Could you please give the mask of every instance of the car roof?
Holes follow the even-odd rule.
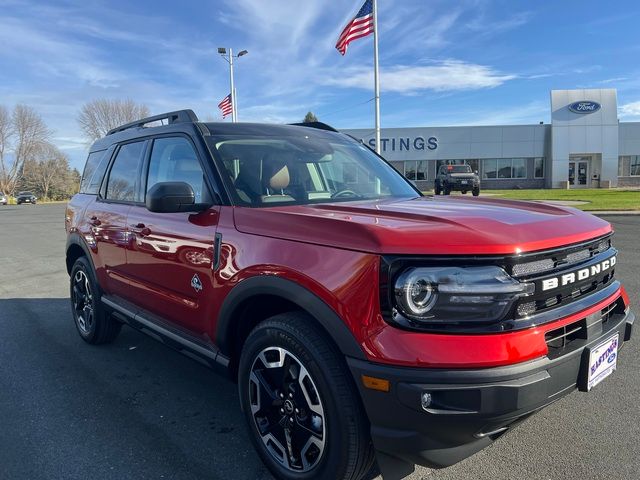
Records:
[[[110,130],[107,135],[95,141],[91,147],[90,152],[105,150],[115,143],[119,143],[160,134],[167,134],[180,132],[193,133],[197,130],[204,136],[216,135],[263,136],[293,136],[301,134],[324,137],[335,135],[344,136],[328,125],[320,122],[314,122],[286,125],[262,123],[201,122],[198,121],[196,115],[190,110],[182,110],[158,115],[132,122]],[[156,125],[161,121],[163,125]]]

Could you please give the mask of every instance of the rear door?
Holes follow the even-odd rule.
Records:
[[[139,188],[138,180],[142,166],[143,157],[147,141],[136,141],[120,145],[110,166],[105,180],[102,184],[101,192],[97,200],[89,205],[84,216],[87,220],[97,249],[97,257],[100,261],[100,267],[98,271],[99,280],[104,290],[108,293],[124,296],[128,295],[128,281],[124,273],[127,250],[129,243],[129,233],[127,227],[127,216],[132,205],[137,201],[136,194]]]
[[[220,212],[219,206],[212,206],[203,212],[155,213],[148,211],[143,204],[131,206],[127,221],[131,235],[126,271],[131,287],[130,294],[138,306],[192,333],[201,334],[206,331],[206,321],[211,319],[210,312],[214,294],[212,280],[215,236]],[[205,175],[200,158],[190,139],[183,135],[153,138],[149,149],[142,179],[142,196],[156,183],[176,181],[186,182],[193,188],[197,203],[213,204],[211,190]]]

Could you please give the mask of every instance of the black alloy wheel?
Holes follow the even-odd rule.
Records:
[[[249,380],[249,397],[252,416],[262,441],[269,452],[282,466],[295,472],[308,472],[321,460],[324,451],[326,436],[326,426],[324,408],[316,384],[306,368],[294,354],[284,348],[276,347],[269,347],[260,352],[253,363]]]
[[[360,480],[370,471],[374,461],[374,452],[370,437],[368,421],[361,404],[360,397],[343,355],[311,317],[303,312],[289,312],[276,315],[258,324],[251,333],[243,346],[238,369],[238,383],[240,402],[249,430],[251,440],[262,460],[276,478],[283,480],[311,480],[315,479]]]

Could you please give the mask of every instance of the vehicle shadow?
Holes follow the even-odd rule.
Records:
[[[7,478],[41,478],[44,472],[54,472],[61,478],[80,478],[267,479],[271,478],[251,446],[239,408],[236,385],[189,358],[126,326],[113,344],[100,346],[87,345],[78,335],[72,320],[68,298],[13,298],[0,300],[0,360],[3,366],[0,377],[0,416],[7,419],[0,435],[0,462]],[[34,459],[25,465],[24,458]]]

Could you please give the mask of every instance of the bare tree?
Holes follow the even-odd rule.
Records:
[[[19,104],[14,109],[9,122],[6,108],[0,115],[0,123],[5,123],[5,127],[0,127],[5,132],[0,134],[2,145],[0,176],[0,188],[10,194],[14,193],[18,181],[23,172],[25,163],[33,159],[35,154],[48,140],[52,132],[48,128],[38,113],[30,107]],[[13,147],[13,157],[10,163],[4,155],[10,142]]]
[[[105,99],[97,99],[84,104],[78,116],[77,120],[87,139],[90,143],[104,136],[109,130],[125,123],[131,122],[149,116],[149,110],[147,106],[143,104],[139,104],[130,99],[123,100]]]
[[[21,181],[26,189],[38,192],[41,196],[47,199],[51,198],[53,194],[64,194],[68,186],[69,177],[71,174],[67,157],[55,146],[48,143],[44,143],[38,148],[33,157],[25,162],[23,169],[24,173]]]
[[[7,176],[8,166],[5,161],[5,153],[10,147],[10,141],[12,134],[13,127],[12,126],[11,118],[8,111],[4,106],[0,105],[0,192],[8,191],[6,182]]]

